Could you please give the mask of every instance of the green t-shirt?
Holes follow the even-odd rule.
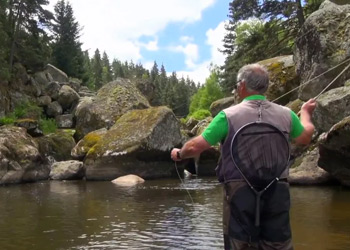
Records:
[[[229,126],[226,117],[226,115],[222,110],[212,121],[202,134],[203,138],[211,145],[215,145],[225,139],[228,133]],[[304,128],[299,119],[297,115],[291,109],[291,127],[290,136],[291,138],[295,138],[301,135],[301,134],[304,130]],[[265,96],[257,95],[253,95],[244,99],[243,101],[254,100],[265,100],[266,98]]]

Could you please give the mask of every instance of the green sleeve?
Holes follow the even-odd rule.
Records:
[[[217,115],[216,115],[212,121],[204,131],[202,134],[203,138],[212,146],[220,142],[225,139],[228,133],[228,123],[226,118],[226,114],[222,111]]]
[[[290,135],[292,139],[299,137],[302,133],[304,130],[304,128],[300,121],[299,117],[292,111],[291,112],[291,131]]]

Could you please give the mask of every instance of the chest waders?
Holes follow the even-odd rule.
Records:
[[[231,158],[236,168],[255,196],[255,226],[260,227],[260,203],[262,195],[274,184],[280,180],[281,176],[287,169],[290,157],[290,150],[288,138],[288,132],[282,131],[274,125],[262,121],[262,105],[260,101],[259,105],[258,116],[258,120],[247,124],[238,129],[238,130],[234,135],[231,142]],[[238,224],[240,220],[237,218]]]

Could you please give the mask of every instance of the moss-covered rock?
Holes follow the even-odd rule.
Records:
[[[39,145],[39,149],[41,154],[45,157],[51,159],[53,158],[56,161],[65,161],[70,160],[72,159],[71,152],[74,147],[76,144],[74,139],[69,131],[68,132],[64,130],[58,130],[54,133],[53,133],[46,135],[45,136],[36,138],[36,140]]]
[[[294,55],[294,59],[296,63],[297,73],[300,75],[302,83],[314,78],[324,72],[337,65],[350,57],[350,8],[350,4],[338,5],[327,0],[321,5],[319,10],[311,14],[306,20],[300,32],[299,38],[296,41],[296,47]],[[348,63],[342,65],[322,76],[317,78],[301,88],[299,94],[299,98],[305,101],[310,98],[314,97],[322,91],[348,64]],[[329,88],[335,88],[343,85],[346,79],[350,77],[350,70],[343,73],[341,77]]]
[[[6,184],[17,183],[47,179],[49,174],[49,169],[43,160],[38,149],[38,145],[32,137],[26,133],[26,129],[13,126],[0,126],[0,184]]]
[[[269,87],[265,94],[268,100],[272,101],[276,100],[275,102],[281,104],[285,105],[292,100],[296,99],[297,95],[297,92],[293,92],[287,95],[282,97],[282,96],[299,85],[299,79],[295,72],[295,65],[293,61],[293,55],[289,55],[287,56],[281,56],[265,60],[258,62],[260,64],[266,67],[269,73],[270,80]],[[279,98],[278,100],[275,99]]]
[[[304,102],[302,100],[298,99],[295,100],[290,102],[285,106],[289,108],[297,114],[301,109],[301,105],[302,106]]]
[[[150,107],[149,103],[136,87],[135,84],[126,79],[118,78],[118,79],[105,85],[100,89],[95,97],[85,97],[80,100],[75,113],[76,117],[76,130],[77,128],[76,138],[80,139],[89,132],[102,128],[108,128],[112,126],[118,118],[130,110],[137,109],[144,109]]]
[[[322,168],[328,172],[343,184],[343,185],[350,186],[350,164],[349,166],[350,158],[350,116],[345,118],[341,121],[333,126],[327,133],[320,137],[319,142],[319,149],[320,157],[318,161],[318,165]]]
[[[233,95],[232,97],[228,97],[221,99],[218,100],[213,102],[210,107],[210,111],[213,118],[214,117],[222,110],[231,106],[235,104],[236,99]]]
[[[86,155],[91,148],[100,141],[107,132],[107,128],[103,128],[95,131],[93,131],[84,136],[84,138],[79,141],[76,146],[72,149],[71,154],[74,159],[78,159],[83,160]]]
[[[129,111],[119,119],[115,124],[88,152],[85,158],[84,163],[86,170],[86,178],[91,180],[111,180],[120,176],[131,174],[135,174],[145,179],[164,177],[169,177],[176,174],[173,163],[170,158],[170,152],[172,148],[181,144],[182,136],[181,136],[179,123],[174,114],[168,107],[157,107],[146,109]]]

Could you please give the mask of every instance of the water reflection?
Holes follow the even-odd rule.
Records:
[[[136,249],[222,249],[222,190],[215,178],[198,179],[187,179],[183,184],[178,179],[166,180],[148,181],[137,187],[121,187],[109,182],[50,182],[0,187],[0,249]],[[292,209],[291,216],[295,249],[349,249],[350,241],[350,227],[348,222],[350,218],[350,191],[341,189],[337,187],[291,187]],[[193,204],[190,198],[185,189],[187,189],[193,199]]]

